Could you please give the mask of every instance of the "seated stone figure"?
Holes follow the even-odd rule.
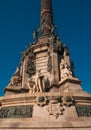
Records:
[[[62,57],[60,65],[60,70],[61,80],[68,77],[73,77],[73,73],[74,71],[72,65],[72,63],[70,59],[70,53],[67,47],[65,45],[64,50],[63,57]]]
[[[69,67],[66,63],[66,65],[61,65],[60,69],[61,67],[61,80],[67,78],[68,77],[72,77],[72,72],[71,72]]]

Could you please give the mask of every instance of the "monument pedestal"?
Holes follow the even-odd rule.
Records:
[[[79,92],[83,91],[80,85],[81,85],[81,81],[79,80],[77,79],[79,78],[70,77],[68,77],[64,79],[59,82],[59,91],[62,92],[68,93],[73,92],[78,92],[81,91]]]
[[[66,122],[60,121],[55,121],[57,122],[53,121],[52,122],[48,121],[45,122],[41,121],[37,122],[39,121],[31,121],[31,119],[18,119],[16,120],[12,119],[12,120],[10,119],[8,120],[0,120],[1,124],[0,122],[0,130],[15,130],[13,129],[17,130],[21,130],[19,129],[23,130],[27,129],[32,130],[91,130],[91,125],[90,127],[91,123],[91,118],[88,122],[87,120],[89,119],[84,119],[82,122],[81,120],[75,121],[64,121]]]
[[[32,130],[91,130],[91,96],[82,90],[81,86],[81,81],[75,78],[74,71],[74,66],[70,59],[70,55],[68,47],[62,43],[57,35],[55,35],[55,27],[53,23],[52,13],[52,9],[51,0],[41,0],[41,20],[39,29],[41,34],[39,38],[37,37],[39,36],[37,31],[35,28],[33,35],[35,41],[29,45],[26,49],[22,54],[22,57],[19,65],[10,80],[10,83],[6,86],[5,91],[5,96],[0,98],[0,130],[23,130],[27,129]]]
[[[80,92],[75,93],[75,95],[71,93],[51,92],[50,93],[46,93],[28,94],[21,94],[17,95],[5,96],[0,98],[1,105],[0,110],[0,130],[7,129],[5,130],[11,129],[11,130],[15,129],[17,130],[21,129],[23,130],[27,129],[34,130],[52,130],[50,129],[57,130],[91,130],[91,95],[85,94],[82,97]]]

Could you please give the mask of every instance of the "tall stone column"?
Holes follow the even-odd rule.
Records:
[[[51,33],[51,27],[53,23],[52,10],[52,4],[51,0],[41,0],[41,24],[40,22],[41,30],[41,34],[42,36],[46,35],[50,35]]]

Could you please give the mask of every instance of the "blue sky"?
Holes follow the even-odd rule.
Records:
[[[3,89],[8,85],[10,78],[14,72],[19,63],[21,56],[20,52],[22,52],[25,48],[25,46],[30,44],[30,42],[33,42],[32,34],[34,29],[34,26],[39,27],[40,21],[40,1],[42,0],[4,0],[0,1],[0,94],[2,97],[3,93]],[[83,81],[82,88],[89,93],[91,93],[91,0],[52,0],[53,2],[53,6],[54,22],[57,28],[56,32],[59,34],[61,40],[70,48],[71,58],[74,63],[75,67],[75,74],[79,79]]]

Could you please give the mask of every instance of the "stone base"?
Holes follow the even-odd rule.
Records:
[[[12,130],[16,129],[17,130],[21,130],[19,129],[23,130],[27,129],[34,130],[91,130],[91,118],[89,119],[90,118],[79,119],[74,121],[70,121],[70,119],[69,117],[69,121],[63,121],[65,122],[61,121],[62,122],[58,121],[48,121],[50,120],[44,121],[36,121],[36,119],[29,119],[23,118],[25,119],[11,119],[5,120],[7,119],[0,120],[0,130],[10,130],[8,129]]]
[[[53,92],[51,93],[46,93],[28,94],[21,94],[8,96],[0,97],[0,104],[1,102],[0,111],[0,116],[2,116],[2,118],[0,118],[0,130],[8,130],[8,129],[12,130],[16,129],[17,130],[23,130],[27,129],[34,130],[91,130],[91,106],[91,95],[89,95],[85,93],[84,94],[82,97],[79,91],[79,93],[75,93],[75,97],[73,93],[72,94],[60,92],[57,93]],[[31,106],[31,111],[29,107],[25,107],[27,106]],[[68,100],[66,102],[65,98],[66,100],[68,96]],[[79,108],[79,105],[80,106],[82,107],[84,108]],[[29,113],[33,113],[31,114],[29,116]],[[77,110],[77,106],[78,108],[78,113]],[[86,107],[87,105],[87,109]],[[23,118],[22,116],[23,114]]]
[[[80,84],[81,86],[81,81],[77,79],[79,78],[70,77],[71,78],[67,78],[59,82],[59,91],[62,92],[67,93],[71,92],[69,93],[73,92],[71,93],[76,92],[74,93],[79,92],[84,92],[81,87]]]

